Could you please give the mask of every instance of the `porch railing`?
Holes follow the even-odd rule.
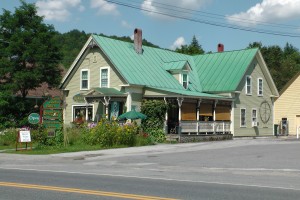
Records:
[[[231,122],[225,121],[181,121],[181,133],[196,134],[221,134],[230,133],[230,128]]]

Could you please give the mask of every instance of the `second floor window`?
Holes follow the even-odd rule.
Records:
[[[251,76],[246,76],[246,93],[247,95],[251,95],[252,93],[252,80]]]
[[[108,81],[110,80],[108,80],[109,76],[109,73],[108,68],[101,68],[100,71],[100,87],[104,87],[105,88],[109,87]]]
[[[81,89],[84,89],[82,90],[87,89],[88,89],[89,85],[88,84],[88,79],[89,73],[88,75],[88,70],[82,70],[81,73]]]
[[[264,79],[260,78],[258,80],[258,96],[263,96],[263,80]]]

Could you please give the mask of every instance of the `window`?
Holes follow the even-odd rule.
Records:
[[[109,87],[109,68],[107,67],[103,67],[101,68],[100,69],[100,87],[105,88]]]
[[[257,118],[257,109],[252,109],[252,127],[254,127],[258,125]]]
[[[241,112],[240,115],[240,126],[242,127],[246,127],[246,109],[243,108],[239,111]]]
[[[258,96],[263,96],[263,79],[262,78],[258,78]]]
[[[92,121],[93,119],[93,106],[73,106],[73,121],[76,122],[83,122],[87,119],[88,121]]]
[[[246,93],[247,95],[251,95],[252,93],[252,80],[251,76],[246,76]]]
[[[188,74],[184,73],[181,75],[181,82],[184,88],[187,89],[188,87]]]
[[[81,90],[84,90],[89,89],[89,74],[88,72],[90,71],[86,70],[82,70],[81,73]]]

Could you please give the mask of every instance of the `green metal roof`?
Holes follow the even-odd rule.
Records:
[[[99,46],[114,65],[123,77],[129,84],[133,84],[147,86],[163,88],[178,89],[184,89],[182,85],[174,78],[172,74],[168,72],[164,69],[165,63],[172,62],[178,62],[180,63],[189,61],[189,63],[193,62],[191,57],[187,55],[181,54],[167,50],[143,46],[143,54],[138,54],[135,52],[133,43],[130,43],[112,39],[97,35],[93,35],[94,40],[98,43]],[[201,87],[198,76],[196,71],[191,73],[190,80],[191,82],[189,90],[194,91],[200,91]]]
[[[225,52],[209,54],[194,56],[195,65],[200,81],[202,85],[203,92],[222,92],[235,91],[237,88],[248,67],[257,53],[258,49],[254,48],[255,49],[248,49],[236,51]]]
[[[173,90],[177,90],[191,92],[204,92],[211,93],[235,91],[242,78],[251,62],[259,49],[247,49],[243,50],[217,53],[192,56],[182,54],[167,50],[144,46],[143,47],[143,54],[138,54],[134,49],[134,44],[96,35],[91,35],[94,40],[103,51],[123,77],[128,84],[138,85],[156,88],[161,88]],[[189,71],[189,85],[187,90],[185,90],[179,82],[169,71],[183,69],[183,68],[187,62],[192,70]]]
[[[187,61],[188,60],[184,60],[182,61],[165,62],[163,65],[163,67],[164,69],[169,71],[174,70],[179,70],[184,69],[182,68],[186,65]]]

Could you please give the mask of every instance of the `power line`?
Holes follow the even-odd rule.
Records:
[[[194,14],[202,16],[208,16],[211,18],[221,19],[228,18],[228,16],[224,15],[207,12],[190,9],[172,5],[168,4],[160,3],[156,1],[144,0],[147,2],[151,2],[156,5],[159,5],[155,7],[166,9],[167,9],[175,11],[185,12],[189,14]],[[237,21],[250,23],[255,24],[266,25],[264,26],[279,27],[295,29],[299,29],[299,26],[297,26],[286,24],[273,23],[262,21],[248,19],[235,17],[229,17],[229,18]],[[138,3],[137,1],[131,0],[127,0],[129,1]]]
[[[295,34],[287,32],[276,31],[261,29],[254,28],[244,27],[217,22],[216,21],[206,20],[194,18],[188,17],[190,16],[179,15],[176,13],[168,13],[149,9],[141,8],[140,5],[131,4],[113,0],[108,0],[106,1],[117,5],[118,5],[134,9],[157,14],[166,16],[185,20],[204,24],[209,25],[226,28],[244,31],[272,35],[283,36],[287,37],[300,38],[300,34]],[[168,9],[168,11],[169,11],[173,9]]]

